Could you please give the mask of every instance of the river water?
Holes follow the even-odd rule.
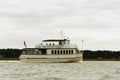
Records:
[[[120,62],[118,61],[84,61],[81,63],[77,62],[79,63],[22,63],[18,61],[0,61],[0,80],[120,80]]]

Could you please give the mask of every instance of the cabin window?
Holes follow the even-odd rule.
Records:
[[[55,53],[56,55],[56,51],[55,49]]]
[[[53,54],[53,49],[51,53]]]
[[[34,54],[37,54],[39,52],[35,51],[34,50]]]
[[[65,50],[64,49],[63,54],[65,54]]]
[[[57,51],[58,53],[59,55],[59,50]]]
[[[69,49],[69,54],[71,54],[71,51]]]
[[[66,50],[66,54],[68,54],[68,50]]]
[[[33,54],[33,51],[29,51],[30,54]]]
[[[62,54],[62,49],[60,53]]]
[[[73,50],[71,50],[72,55],[73,54]]]
[[[23,51],[22,54],[26,54],[26,51]]]
[[[42,51],[38,51],[38,54],[42,54]]]

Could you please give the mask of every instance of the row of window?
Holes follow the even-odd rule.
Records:
[[[52,49],[51,54],[74,54],[73,51],[74,50],[53,50]]]
[[[42,55],[46,54],[46,51],[23,51],[22,54],[33,55],[33,54],[36,55]]]

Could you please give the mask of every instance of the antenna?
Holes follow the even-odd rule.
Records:
[[[84,40],[82,40],[82,52],[83,50],[83,44]]]
[[[64,38],[63,35],[63,31],[60,31],[60,38],[63,39]]]

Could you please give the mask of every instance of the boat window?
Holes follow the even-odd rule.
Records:
[[[53,49],[51,53],[53,54]]]
[[[65,54],[65,50],[64,49],[63,54]]]
[[[58,53],[59,55],[59,50],[57,51]]]
[[[26,51],[23,51],[22,54],[27,54]]]
[[[55,53],[56,55],[56,51],[55,49]]]
[[[69,49],[69,54],[71,54],[71,51]]]
[[[72,55],[73,54],[73,50],[71,50]]]
[[[66,54],[68,54],[68,50],[66,50]]]
[[[61,49],[61,54],[63,54],[62,51]]]
[[[34,54],[33,53],[32,49],[31,51],[29,51],[30,54]]]
[[[42,51],[39,51],[38,54],[42,54]]]
[[[38,54],[38,52],[36,51],[34,51],[34,54]]]

